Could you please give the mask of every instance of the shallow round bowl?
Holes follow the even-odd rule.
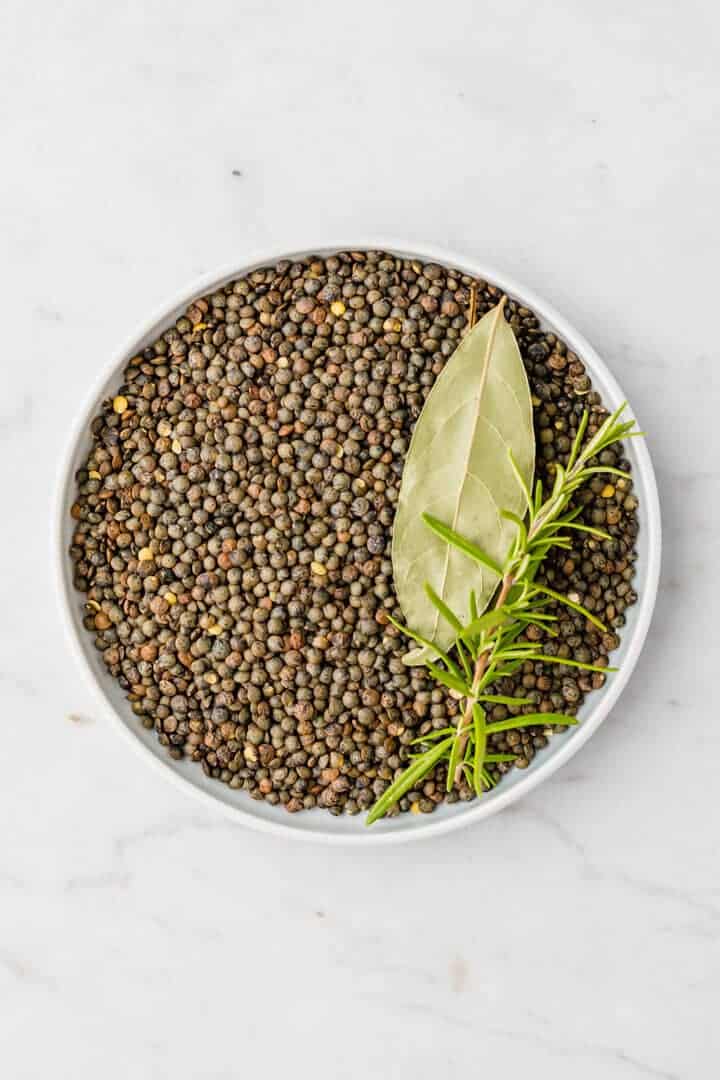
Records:
[[[651,461],[644,439],[629,440],[627,448],[639,502],[640,533],[634,586],[640,600],[629,609],[619,648],[613,654],[613,664],[619,668],[602,689],[591,693],[579,713],[580,725],[553,737],[525,771],[513,770],[495,790],[472,802],[441,806],[431,815],[403,814],[366,828],[364,815],[332,817],[327,811],[316,809],[293,815],[207,777],[197,763],[172,760],[152,732],[143,729],[116,682],[110,677],[82,624],[83,600],[73,587],[69,549],[73,525],[69,511],[74,498],[75,474],[90,450],[90,423],[103,401],[121,381],[121,372],[130,357],[142,350],[183,313],[191,300],[253,270],[286,258],[298,258],[313,254],[326,255],[338,250],[381,250],[450,266],[499,286],[508,295],[536,313],[544,329],[555,333],[582,358],[605,405],[612,410],[626,400],[621,388],[590,344],[553,308],[522,285],[470,257],[430,248],[410,252],[402,245],[375,243],[254,255],[193,282],[152,315],[107,363],[90,398],[75,422],[61,465],[52,539],[63,621],[74,653],[105,715],[147,761],[185,790],[209,806],[214,805],[236,821],[267,832],[289,833],[329,843],[385,844],[441,834],[484,819],[522,797],[568,761],[594,733],[616,703],[628,681],[644,643],[655,602],[660,567],[661,529],[657,490]],[[131,768],[131,764],[121,757],[118,768]]]

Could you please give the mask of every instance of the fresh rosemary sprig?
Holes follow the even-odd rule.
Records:
[[[525,520],[505,511],[502,516],[516,524],[516,534],[501,566],[473,543],[431,515],[421,515],[428,528],[471,560],[494,572],[500,579],[491,610],[479,615],[474,590],[469,594],[466,624],[426,583],[426,595],[456,635],[449,649],[442,650],[416,632],[389,617],[395,627],[418,644],[431,650],[434,658],[424,661],[432,677],[463,703],[457,727],[430,732],[419,740],[420,750],[404,773],[388,787],[371,809],[366,824],[371,824],[384,815],[399,799],[442,761],[447,761],[447,791],[465,777],[478,796],[494,785],[486,765],[515,759],[513,755],[487,753],[488,737],[498,732],[543,724],[576,725],[576,716],[557,713],[531,713],[487,723],[487,706],[498,704],[520,707],[533,704],[530,698],[507,697],[489,692],[492,683],[515,673],[525,662],[555,663],[603,674],[614,669],[544,654],[538,645],[519,638],[530,624],[551,632],[557,617],[547,610],[550,604],[560,603],[579,613],[601,630],[607,629],[599,619],[574,600],[534,581],[539,567],[552,548],[570,548],[573,530],[583,532],[599,539],[612,539],[606,532],[577,521],[581,509],[567,510],[574,493],[599,472],[627,477],[620,469],[593,462],[604,449],[626,438],[642,434],[632,421],[622,421],[625,403],[604,421],[595,434],[583,445],[589,418],[587,410],[581,419],[566,466],[556,463],[552,490],[545,499],[540,479],[530,491],[510,454],[511,461],[527,503]]]

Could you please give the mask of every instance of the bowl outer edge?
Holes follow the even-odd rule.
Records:
[[[406,257],[437,262],[487,280],[527,306],[553,327],[599,378],[614,407],[625,399],[617,382],[594,348],[555,308],[509,275],[469,256],[428,244],[418,251],[403,242],[371,237],[357,244],[327,243],[251,253],[248,257],[196,278],[155,310],[122,344],[99,374],[71,428],[58,467],[50,536],[62,625],[72,651],[98,703],[134,749],[177,786],[236,821],[260,831],[341,846],[397,844],[441,835],[495,814],[539,785],[573,757],[603,722],[627,684],[641,652],[649,628],[656,599],[661,559],[661,519],[657,486],[650,455],[644,440],[636,440],[634,478],[640,490],[648,521],[648,558],[643,591],[638,600],[637,620],[622,665],[602,699],[568,741],[512,787],[498,793],[491,802],[474,805],[447,819],[433,822],[431,816],[414,818],[410,827],[397,828],[392,820],[386,832],[359,828],[356,833],[340,833],[324,828],[299,828],[292,819],[277,822],[259,818],[246,809],[229,804],[187,781],[171,764],[155,756],[121,718],[104,693],[82,647],[72,619],[72,586],[68,579],[67,555],[63,546],[63,529],[73,475],[71,467],[78,445],[86,433],[91,418],[101,398],[104,386],[144,337],[173,318],[173,312],[196,297],[237,277],[280,260],[345,251],[380,250]]]

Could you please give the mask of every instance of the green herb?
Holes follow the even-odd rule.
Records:
[[[478,796],[494,784],[486,766],[494,760],[486,751],[488,736],[501,731],[540,725],[576,725],[576,716],[556,713],[528,713],[494,723],[486,723],[486,707],[499,703],[523,707],[529,699],[509,698],[488,691],[494,682],[515,672],[524,662],[555,663],[596,672],[615,670],[543,653],[540,646],[520,638],[527,625],[535,624],[548,630],[555,619],[548,607],[560,603],[579,613],[603,631],[604,624],[580,604],[535,581],[538,569],[552,547],[566,547],[572,530],[579,530],[600,539],[609,539],[608,533],[576,521],[581,511],[568,509],[574,493],[600,471],[625,476],[622,471],[597,464],[595,459],[607,447],[626,438],[640,435],[633,421],[623,420],[624,403],[584,442],[589,416],[583,414],[566,466],[556,464],[552,490],[545,495],[538,479],[533,492],[511,449],[508,456],[525,499],[522,517],[513,510],[501,512],[514,526],[514,536],[499,567],[500,573],[492,610],[478,616],[477,590],[471,588],[465,604],[469,618],[467,624],[431,587],[426,594],[448,631],[442,636],[448,647],[423,661],[435,679],[464,700],[456,729],[445,729],[439,742],[431,732],[423,741],[432,745],[416,756],[410,768],[389,786],[367,816],[368,825],[384,815],[401,797],[442,761],[447,761],[447,791],[466,776]],[[465,589],[473,566],[483,569],[497,561],[430,512],[420,515],[427,529],[463,560]],[[429,644],[426,639],[398,623],[394,625],[423,646]]]
[[[465,555],[472,554],[481,567],[475,581],[475,603],[482,613],[496,588],[506,550],[516,530],[512,517],[500,516],[504,506],[514,515],[524,513],[524,490],[532,480],[535,451],[530,393],[525,370],[515,337],[503,314],[504,297],[465,336],[433,386],[415,427],[403,472],[393,533],[393,576],[399,603],[420,647],[407,655],[405,663],[416,664],[437,656],[454,641],[457,630],[446,613],[466,600],[468,564]],[[446,521],[452,534],[484,539],[486,552],[480,552],[469,538],[462,550],[448,543],[439,524]],[[427,532],[417,508],[426,510],[438,524],[438,530]]]

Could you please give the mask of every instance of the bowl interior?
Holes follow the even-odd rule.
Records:
[[[318,809],[293,815],[207,777],[197,763],[172,760],[151,731],[143,729],[117,684],[109,675],[82,624],[83,600],[73,587],[69,551],[73,526],[69,512],[73,499],[74,477],[91,447],[89,424],[102,400],[116,387],[126,360],[156,339],[185,309],[190,300],[252,270],[286,258],[297,258],[309,254],[329,254],[334,250],[362,250],[367,244],[277,254],[253,259],[198,282],[153,317],[115,356],[77,421],[61,471],[54,542],[60,585],[62,611],[74,650],[108,713],[151,762],[186,788],[219,805],[237,819],[266,830],[298,833],[330,841],[392,842],[442,832],[493,813],[539,783],[576,752],[603,720],[624,687],[640,652],[652,612],[658,580],[660,553],[660,522],[655,479],[644,439],[628,440],[627,449],[639,502],[640,529],[635,581],[639,601],[629,609],[619,648],[611,656],[618,670],[601,689],[592,693],[579,712],[580,725],[552,738],[526,771],[512,770],[495,790],[472,802],[438,807],[431,816],[403,814],[366,829],[363,815],[337,817]],[[409,252],[398,245],[371,246],[412,258],[443,263],[492,282],[535,312],[545,330],[556,333],[582,358],[607,408],[615,408],[624,400],[621,390],[602,361],[578,333],[541,300],[502,275],[462,257],[435,251]]]

